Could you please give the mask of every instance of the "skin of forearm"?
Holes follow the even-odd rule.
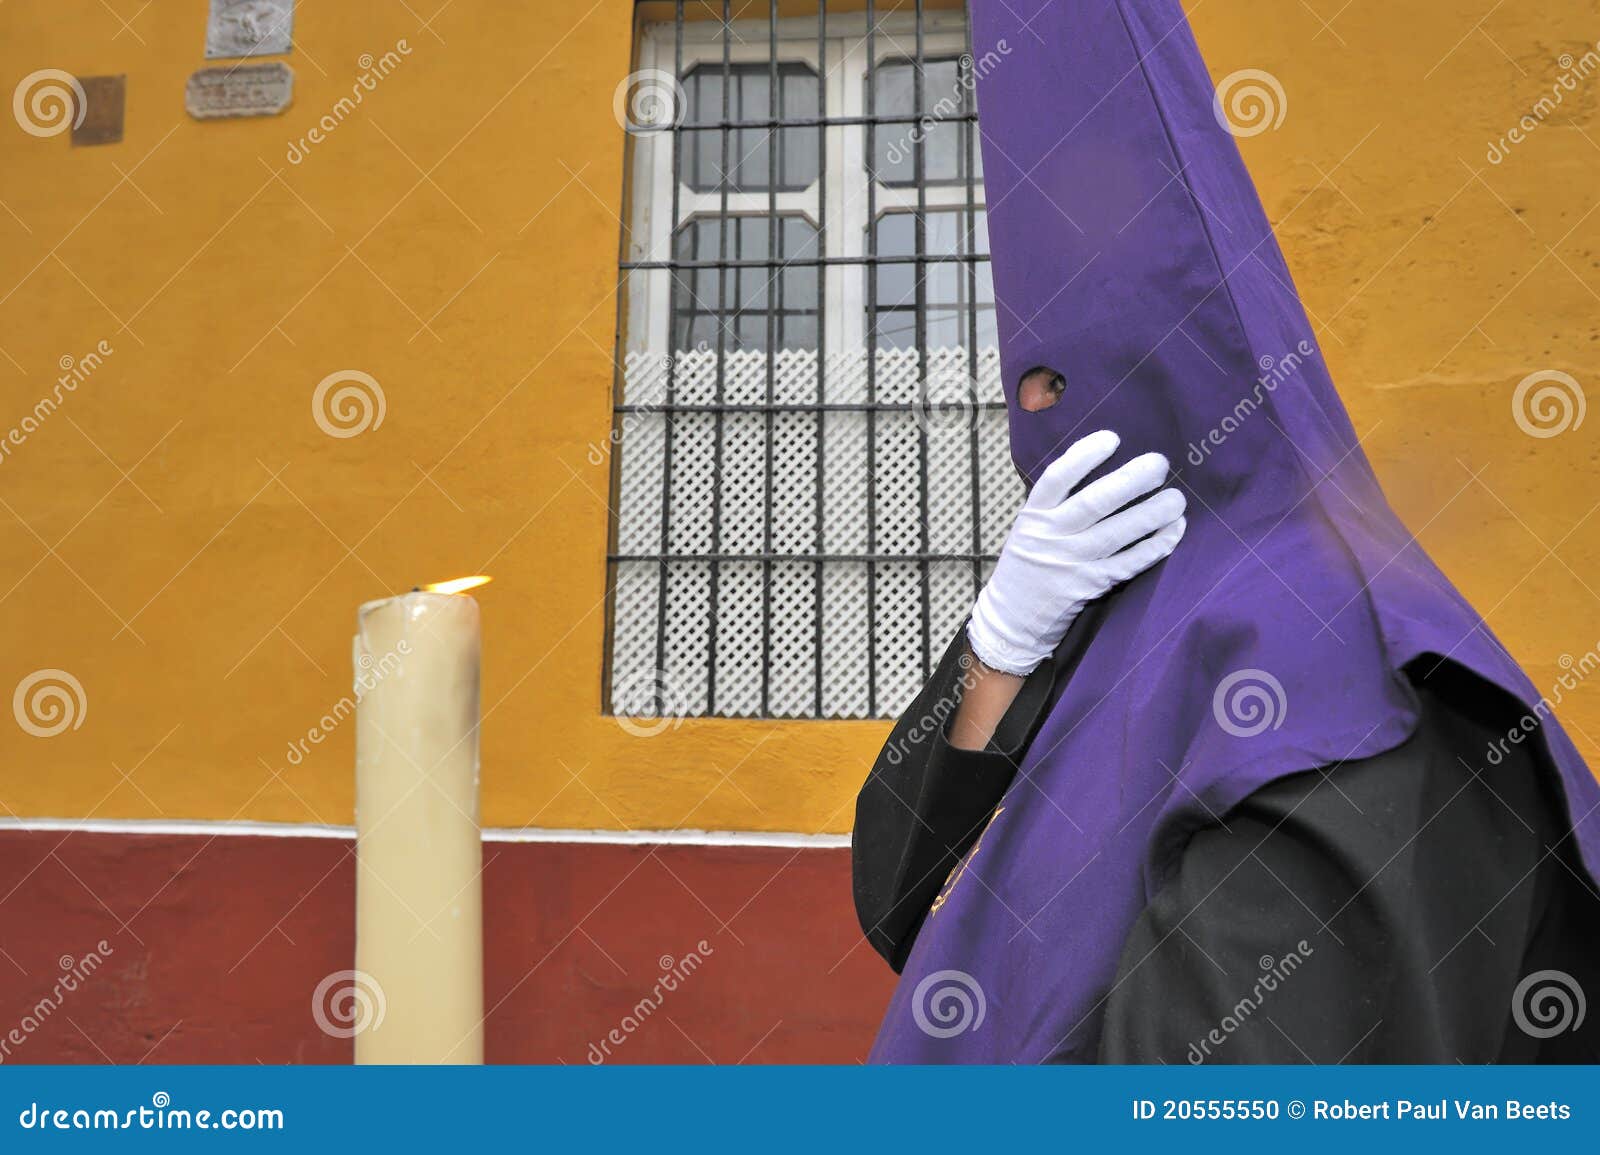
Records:
[[[948,738],[951,745],[959,749],[980,750],[987,746],[1000,722],[1015,699],[1025,681],[1023,677],[998,671],[983,665],[969,649],[967,653],[966,687],[951,723]]]

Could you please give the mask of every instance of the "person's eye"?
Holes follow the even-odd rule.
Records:
[[[1065,392],[1066,379],[1059,371],[1046,367],[1037,367],[1024,374],[1019,384],[1017,398],[1020,408],[1028,412],[1037,412],[1054,406]]]

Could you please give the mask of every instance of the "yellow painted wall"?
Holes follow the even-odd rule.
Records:
[[[52,391],[60,362],[108,342],[114,352],[0,463],[0,691],[44,666],[70,670],[88,695],[82,727],[48,739],[0,726],[0,801],[12,815],[350,821],[353,726],[346,724],[296,765],[286,753],[349,689],[349,637],[357,603],[423,581],[485,570],[484,816],[494,826],[847,830],[853,795],[885,730],[881,724],[691,721],[653,738],[634,738],[600,713],[607,471],[586,453],[608,435],[622,149],[611,96],[630,66],[631,0],[507,5],[476,0],[419,4],[303,2],[295,24],[295,104],[280,117],[202,124],[183,113],[184,78],[200,66],[206,0],[14,0],[0,7],[0,79],[5,94],[37,68],[128,75],[127,130],[121,145],[76,149],[0,124],[0,434]],[[1594,3],[1496,8],[1476,32],[1448,0],[1405,7],[1321,4],[1329,30],[1303,5],[1236,0],[1199,6],[1194,22],[1215,76],[1250,66],[1275,73],[1289,97],[1285,124],[1244,146],[1352,414],[1399,510],[1542,685],[1600,640],[1595,430],[1600,418],[1550,441],[1524,437],[1511,420],[1510,391],[1529,371],[1557,367],[1592,382],[1600,291],[1597,75],[1497,167],[1484,152],[1594,39]],[[315,384],[343,368],[371,373],[387,398],[384,424],[350,440],[327,437],[311,418]],[[411,53],[298,165],[285,153],[355,82],[363,53],[380,56],[404,38]],[[1600,754],[1600,686],[1574,694],[1563,714],[1586,753]]]

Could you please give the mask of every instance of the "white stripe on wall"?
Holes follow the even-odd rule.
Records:
[[[531,828],[483,828],[484,842],[581,843],[628,845],[687,845],[725,847],[838,848],[850,846],[850,835],[777,832],[680,830],[592,830]],[[91,834],[224,837],[237,836],[354,840],[355,827],[302,823],[183,820],[20,818],[0,818],[0,830],[73,832]]]

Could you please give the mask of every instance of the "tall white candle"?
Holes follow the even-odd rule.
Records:
[[[478,762],[480,632],[478,602],[461,594],[415,592],[362,605],[354,647],[358,684],[356,773],[357,864],[356,968],[372,984],[384,1010],[355,1039],[356,1063],[482,1063],[483,980]]]

